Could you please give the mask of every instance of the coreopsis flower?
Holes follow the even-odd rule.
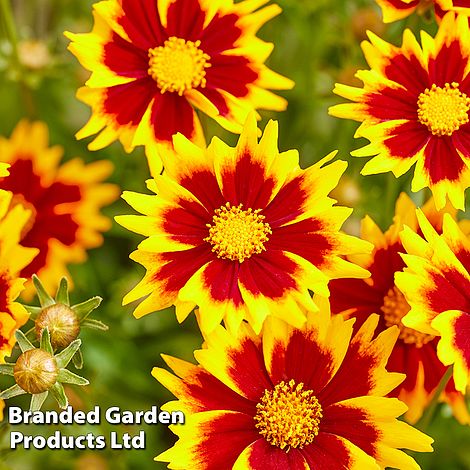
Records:
[[[470,17],[470,0],[376,0],[377,4],[381,7],[383,15],[383,19],[385,23],[393,22],[405,18],[417,10],[419,12],[426,10],[433,5],[436,17],[439,22],[448,11],[452,11]]]
[[[362,173],[367,175],[391,171],[397,177],[405,173],[416,163],[411,189],[415,192],[427,186],[432,190],[437,208],[445,207],[447,196],[455,207],[464,210],[464,193],[470,182],[469,160],[470,156],[470,50],[468,46],[470,39],[469,25],[465,17],[449,13],[443,20],[435,39],[422,32],[422,48],[409,30],[405,30],[402,47],[395,47],[371,33],[369,42],[363,42],[363,49],[371,70],[358,72],[357,76],[364,82],[364,88],[336,84],[335,93],[354,102],[332,106],[329,114],[362,122],[355,136],[370,139],[370,144],[351,153],[356,156],[375,156],[364,166]]]
[[[424,238],[412,232],[408,227],[401,234],[402,242],[408,253],[403,256],[407,266],[403,272],[396,275],[396,283],[412,308],[402,320],[407,327],[416,329],[425,335],[433,335],[439,337],[437,352],[440,359],[445,366],[454,364],[453,376],[457,390],[465,394],[469,381],[470,357],[469,328],[470,329],[470,238],[447,213],[444,217],[442,234],[437,233],[421,211],[417,213]]]
[[[175,305],[178,321],[183,321],[197,304],[201,313],[201,327],[210,332],[223,319],[229,327],[236,329],[243,319],[247,319],[258,333],[268,313],[284,316],[287,306],[298,303],[308,308],[314,308],[309,290],[328,296],[327,281],[336,277],[367,277],[367,271],[340,258],[341,255],[369,251],[370,244],[339,232],[341,225],[353,210],[333,205],[335,201],[327,196],[336,185],[347,164],[341,161],[324,165],[333,158],[331,154],[306,170],[300,170],[297,151],[280,152],[277,148],[278,125],[271,120],[258,144],[256,119],[252,113],[235,149],[215,138],[207,149],[200,148],[181,135],[174,136],[176,154],[165,160],[165,173],[152,179],[148,188],[159,195],[147,195],[125,192],[122,197],[142,215],[119,216],[116,220],[124,227],[148,237],[130,257],[148,270],[145,277],[124,299],[125,305],[147,295],[133,313],[137,317]],[[306,318],[295,309],[286,321],[300,326]]]
[[[10,355],[13,347],[16,343],[15,332],[28,321],[28,314],[22,305],[15,301],[23,290],[25,279],[19,277],[19,272],[32,261],[39,251],[35,248],[26,248],[18,244],[21,234],[30,219],[31,213],[19,203],[10,209],[12,201],[12,194],[5,191],[0,190],[0,364],[4,362],[6,356]],[[5,177],[4,166],[0,165],[0,175]]]
[[[396,418],[407,409],[399,399],[383,397],[403,380],[403,374],[386,372],[385,365],[398,335],[398,329],[394,327],[380,333],[376,339],[372,339],[379,318],[373,314],[351,340],[353,320],[346,321],[340,316],[330,317],[327,307],[322,305],[320,312],[307,313],[307,322],[299,330],[274,317],[268,318],[260,336],[244,322],[236,336],[220,326],[205,338],[205,348],[194,353],[198,366],[166,355],[162,357],[175,374],[156,367],[151,373],[179,399],[162,406],[168,411],[182,410],[185,414],[185,426],[169,426],[179,439],[173,447],[159,455],[156,460],[170,463],[169,468],[190,470],[214,468],[253,469],[336,469],[363,470],[390,467],[400,469],[420,469],[415,461],[399,449],[404,448],[420,451],[431,451],[432,439]]]
[[[248,114],[255,109],[284,110],[287,102],[266,89],[288,89],[294,85],[291,81],[269,70],[264,64],[272,49],[272,45],[257,38],[256,33],[263,24],[281,12],[280,8],[274,4],[255,11],[270,0],[233,2],[210,2],[203,0],[146,1],[142,0],[108,0],[94,4],[95,26],[90,34],[65,34],[73,41],[68,48],[92,74],[85,87],[79,90],[77,97],[92,107],[92,116],[87,125],[76,135],[79,139],[101,132],[90,145],[91,150],[100,149],[119,139],[128,153],[137,145],[145,145],[148,157],[157,173],[161,169],[158,151],[159,145],[171,146],[172,136],[178,132],[200,144],[205,140],[195,108],[204,112],[230,131],[239,133]]]
[[[59,164],[63,151],[60,146],[48,147],[48,127],[42,122],[30,123],[22,120],[14,130],[10,139],[0,137],[0,161],[10,164],[10,175],[0,179],[0,188],[13,193],[11,207],[20,204],[27,208],[31,215],[21,234],[21,243],[24,247],[37,248],[39,253],[32,262],[22,269],[20,275],[28,279],[35,273],[40,275],[47,289],[54,289],[62,276],[67,274],[66,265],[72,262],[83,262],[86,258],[86,249],[99,246],[102,242],[101,232],[110,228],[111,221],[99,213],[100,207],[113,201],[119,196],[117,186],[101,183],[112,172],[112,164],[107,161],[99,161],[87,165],[79,158],[73,159],[62,165]],[[27,293],[33,294],[32,284],[28,285]]]
[[[387,366],[388,370],[406,374],[406,379],[391,393],[408,405],[409,409],[405,417],[411,422],[416,422],[421,416],[423,411],[432,399],[435,391],[447,369],[440,361],[437,354],[438,338],[433,334],[426,334],[405,326],[401,320],[409,312],[410,306],[394,281],[395,273],[402,271],[405,266],[400,254],[406,252],[398,236],[405,224],[413,233],[420,232],[414,204],[406,194],[402,193],[398,199],[393,223],[384,234],[369,216],[362,220],[362,237],[375,245],[372,255],[348,258],[370,271],[371,277],[363,280],[353,279],[343,279],[333,280],[329,286],[331,294],[331,309],[333,313],[356,318],[356,327],[360,326],[373,312],[380,315],[378,331],[382,331],[396,324],[400,331],[399,337],[391,354]],[[452,406],[455,415],[461,423],[470,423],[470,418],[463,395],[456,391],[454,383],[449,381],[442,398]],[[443,214],[435,211],[433,202],[431,199],[423,208],[437,230],[441,231]]]

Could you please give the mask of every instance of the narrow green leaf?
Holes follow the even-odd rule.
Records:
[[[68,283],[67,278],[63,277],[60,282],[56,295],[55,299],[57,303],[61,303],[66,305],[69,306],[70,304],[68,290]]]
[[[13,376],[14,366],[14,364],[13,364],[3,363],[5,364],[0,364],[0,373],[6,375]]]
[[[27,311],[30,315],[30,317],[28,317],[32,320],[35,320],[42,310],[42,307],[32,306],[27,305],[23,305],[23,306]]]
[[[70,343],[68,347],[55,356],[56,361],[59,368],[65,368],[68,364],[81,345],[81,339],[77,339]]]
[[[83,327],[102,331],[106,331],[110,328],[107,325],[100,321],[93,319],[85,319],[82,324],[81,322],[81,327]]]
[[[31,342],[29,341],[25,335],[20,329],[15,332],[15,336],[19,346],[22,352],[29,351],[27,350],[35,349]]]
[[[53,355],[53,349],[51,343],[50,334],[48,329],[47,327],[42,330],[40,342],[40,348],[45,351]]]
[[[26,394],[26,392],[18,385],[16,384],[11,387],[5,390],[0,393],[0,398],[3,399],[8,399],[19,395]]]
[[[76,305],[72,306],[72,308],[75,312],[81,321],[87,318],[88,315],[101,304],[103,298],[96,296],[81,303]]]
[[[80,348],[79,348],[73,357],[72,360],[73,363],[75,368],[80,370],[83,366],[83,358],[82,353]]]
[[[68,404],[68,400],[63,387],[60,383],[56,382],[50,390],[51,393],[56,400],[60,407],[60,408],[64,409],[66,408]]]
[[[45,390],[45,392],[37,394],[33,394],[31,400],[30,407],[30,411],[39,411],[47,397],[49,392]]]
[[[57,379],[58,382],[84,386],[89,384],[88,380],[66,369],[60,369]]]
[[[34,285],[36,289],[37,293],[41,306],[42,307],[47,307],[54,304],[55,302],[53,298],[47,293],[40,280],[36,275],[33,275],[32,278]]]

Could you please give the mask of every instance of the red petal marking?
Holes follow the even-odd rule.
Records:
[[[200,36],[202,50],[213,57],[217,54],[234,48],[236,42],[242,34],[242,30],[236,26],[239,16],[235,14],[221,15],[218,12],[203,31],[201,37]]]
[[[244,153],[238,160],[235,167],[222,170],[222,192],[226,200],[233,205],[237,205],[241,203],[245,209],[251,208],[256,209],[264,208],[272,196],[275,183],[272,177],[266,176],[266,168],[259,162],[253,160],[249,149],[245,149]]]
[[[462,173],[466,167],[464,162],[454,147],[452,137],[445,136],[441,137],[432,136],[427,145],[424,154],[425,158],[424,163],[424,170],[428,173],[431,184],[436,184],[444,180],[454,181],[458,181]]]
[[[227,373],[238,388],[247,398],[257,404],[265,390],[270,390],[274,387],[270,379],[265,366],[261,344],[256,344],[251,338],[245,337],[240,342],[236,349],[229,349],[227,352],[228,361],[227,368]]]
[[[13,317],[13,316],[9,308],[9,296],[10,280],[3,272],[0,276],[0,312],[4,312]],[[0,349],[3,345],[2,341],[4,338],[0,335]],[[0,333],[2,329],[1,322],[0,325]],[[4,341],[7,342],[9,341]]]
[[[172,142],[172,138],[174,134],[181,133],[190,140],[194,138],[195,130],[195,120],[197,118],[193,109],[184,96],[179,96],[177,93],[167,92],[162,94],[158,93],[155,96],[155,100],[152,108],[151,121],[154,131],[155,136],[158,141]]]
[[[453,342],[454,346],[459,352],[463,359],[466,368],[470,370],[470,344],[469,340],[470,336],[470,313],[466,313],[461,312],[463,313],[453,321]],[[470,312],[470,308],[465,311]]]
[[[275,228],[266,245],[268,250],[284,250],[298,255],[307,260],[317,267],[324,265],[332,255],[334,249],[334,245],[322,231],[323,225],[320,220],[311,218],[303,220],[296,223],[281,227]]]
[[[417,121],[408,121],[408,122],[401,124],[392,130],[393,135],[384,139],[384,144],[389,151],[391,157],[406,159],[411,158],[424,148],[432,136],[427,128]]]
[[[339,404],[335,404],[323,409],[323,417],[321,421],[321,433],[328,433],[340,436],[351,442],[360,448],[367,454],[374,457],[377,455],[376,444],[380,439],[380,434],[369,421],[369,415],[364,411]]]
[[[305,461],[301,451],[292,448],[288,452],[270,444],[263,438],[262,438],[253,443],[250,448],[251,452],[248,461],[250,470],[305,470]],[[316,469],[316,467],[310,467]]]
[[[166,32],[169,37],[174,36],[188,40],[195,41],[200,39],[203,31],[203,27],[206,16],[206,12],[202,10],[199,0],[176,0],[168,7],[167,18],[167,23]]]
[[[105,96],[103,102],[103,111],[107,114],[112,115],[115,119],[118,125],[130,125],[137,126],[140,122],[144,114],[153,98],[158,91],[156,83],[150,78],[146,78],[137,80],[133,82],[114,86],[106,89]]]
[[[183,389],[174,391],[177,398],[190,402],[191,406],[195,408],[194,412],[199,412],[217,410],[237,411],[253,417],[256,413],[256,403],[248,400],[235,392],[209,373],[200,367],[195,366],[195,373],[185,378],[181,383]]]
[[[406,266],[399,253],[406,252],[401,244],[402,243],[395,243],[388,246],[384,249],[379,249],[375,252],[373,263],[367,268],[371,273],[371,278],[375,289],[383,292],[383,297],[394,284],[394,273],[400,271]]]
[[[175,240],[181,243],[190,244],[203,244],[205,239],[208,235],[208,229],[205,225],[210,222],[211,218],[207,212],[197,203],[191,203],[185,201],[186,207],[172,207],[165,211],[162,216],[164,220],[163,224],[163,230]]]
[[[118,34],[113,32],[111,40],[104,46],[103,61],[106,66],[118,75],[133,78],[144,78],[148,77],[149,60],[147,51],[138,48],[121,38]]]
[[[394,8],[400,10],[411,9],[409,8],[415,7],[419,4],[420,0],[414,0],[408,3],[406,3],[402,0],[386,0],[386,2],[392,6]]]
[[[196,168],[192,170],[190,174],[186,173],[178,176],[178,183],[193,194],[207,210],[212,220],[215,210],[226,204],[227,200],[222,194],[212,166],[210,168],[204,169]]]
[[[278,343],[274,346],[270,360],[271,378],[273,384],[293,379],[298,383],[303,382],[307,390],[313,390],[315,395],[318,396],[327,383],[332,379],[334,360],[330,351],[321,348],[315,335],[313,332],[305,332],[298,330],[294,330],[286,347],[282,343]]]
[[[221,116],[226,117],[230,115],[230,110],[226,100],[222,94],[218,91],[214,89],[208,88],[199,88],[198,91],[204,95],[208,99],[216,106],[218,111]]]
[[[168,37],[163,28],[160,21],[160,17],[156,0],[122,0],[121,2],[124,13],[117,21],[123,28],[133,43],[140,48],[147,52],[149,48],[154,48],[163,44]]]
[[[21,196],[35,208],[34,223],[21,242],[23,246],[38,248],[40,251],[30,264],[21,271],[21,276],[28,278],[46,265],[49,249],[49,240],[56,239],[67,246],[71,246],[76,240],[78,225],[73,219],[72,214],[57,214],[57,206],[61,204],[79,202],[82,196],[80,186],[56,182],[47,187],[42,185],[40,177],[34,171],[33,164],[29,156],[19,157],[10,167],[10,175],[0,181],[0,187],[13,193]]]
[[[427,286],[423,286],[422,291],[428,304],[434,313],[441,313],[448,310],[460,310],[470,312],[470,288],[468,280],[459,272],[450,266],[446,266],[442,273],[438,274],[434,272],[430,273],[431,279],[431,285]]]
[[[237,306],[238,306],[244,303],[238,285],[240,263],[231,260],[215,258],[215,254],[212,254],[213,259],[205,269],[203,274],[204,282],[204,287],[209,290],[211,297],[215,300],[220,302],[231,301]]]
[[[183,287],[193,274],[194,274],[205,264],[211,259],[211,254],[207,243],[187,250],[174,252],[167,252],[160,255],[162,259],[163,264],[159,266],[155,266],[155,272],[154,276],[155,280],[166,282],[166,290],[176,293]]]
[[[373,378],[376,368],[380,362],[380,358],[376,356],[375,348],[364,348],[364,345],[353,338],[343,361],[337,372],[318,397],[321,404],[325,407],[330,404],[339,402],[348,399],[368,395],[374,386]]]
[[[365,103],[368,105],[368,113],[375,118],[381,121],[387,121],[397,119],[401,119],[416,120],[417,116],[417,104],[419,93],[424,92],[424,87],[421,91],[415,90],[411,92],[407,90],[390,88],[386,86],[384,88],[366,95],[366,99]]]
[[[465,157],[470,158],[470,123],[463,126],[457,131],[453,133],[452,137],[452,141],[455,146]]]
[[[253,83],[258,79],[259,75],[250,65],[250,61],[246,57],[226,55],[218,55],[211,58],[211,66],[206,71],[207,86],[210,88],[220,89],[226,91],[234,96],[239,98],[247,96],[249,89],[247,85]]]
[[[239,276],[240,284],[252,294],[256,296],[260,295],[272,299],[278,299],[284,296],[286,291],[297,288],[297,284],[295,280],[295,276],[298,269],[298,265],[279,250],[269,250],[253,257],[246,261],[240,264]]]
[[[199,433],[200,438],[191,450],[194,451],[194,467],[206,470],[218,470],[231,468],[243,450],[260,437],[254,426],[254,421],[252,417],[239,413],[235,414],[231,413],[214,418],[210,422],[202,423],[199,427]]]
[[[272,229],[288,223],[304,213],[303,206],[305,202],[309,197],[309,193],[303,189],[304,181],[304,174],[301,173],[286,184],[280,189],[274,198],[263,212]]]
[[[313,443],[301,450],[310,468],[316,470],[349,469],[353,463],[349,451],[338,437],[332,434],[327,434],[320,431],[319,435],[315,437]]]
[[[468,56],[462,53],[461,45],[459,39],[454,39],[449,45],[445,44],[438,53],[435,59],[431,58],[428,67],[431,84],[435,84],[440,87],[444,87],[446,83],[450,83],[455,82],[460,83],[464,77],[465,68],[468,66]]]
[[[416,101],[419,94],[432,85],[433,82],[430,79],[427,71],[423,67],[416,56],[412,52],[409,58],[406,57],[403,52],[399,52],[390,59],[390,63],[385,68],[384,74],[387,78],[405,87],[412,95],[416,96]]]

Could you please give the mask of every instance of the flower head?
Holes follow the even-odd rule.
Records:
[[[100,183],[112,172],[112,165],[105,160],[86,165],[80,158],[73,159],[59,167],[59,162],[63,152],[61,147],[48,147],[48,133],[46,125],[40,122],[30,123],[22,120],[17,126],[10,139],[0,138],[0,160],[10,165],[10,175],[0,179],[0,188],[9,191],[13,194],[10,206],[22,205],[30,212],[30,216],[21,233],[21,243],[24,247],[37,248],[39,253],[32,262],[22,268],[20,275],[28,279],[35,273],[40,275],[47,289],[55,288],[59,279],[67,273],[66,264],[73,262],[83,262],[86,257],[86,249],[99,246],[102,242],[101,232],[110,228],[110,220],[99,213],[100,207],[115,200],[118,194],[117,188],[113,185]],[[33,292],[31,283],[27,291],[30,296]]]
[[[470,0],[376,0],[377,4],[381,7],[383,15],[383,19],[385,23],[388,23],[396,21],[406,17],[417,10],[418,12],[425,11],[433,5],[436,17],[440,21],[447,12],[451,11],[470,17]]]
[[[439,340],[437,348],[438,357],[444,365],[454,364],[454,378],[456,389],[465,394],[469,382],[470,358],[469,330],[470,326],[470,240],[468,236],[450,215],[446,214],[444,218],[442,234],[437,233],[423,214],[419,210],[418,217],[422,233],[422,237],[406,227],[400,236],[408,254],[402,256],[407,266],[403,273],[396,274],[396,283],[403,293],[411,308],[407,315],[403,318],[403,323],[408,327],[416,329],[423,334],[436,336]]]
[[[362,222],[362,237],[374,244],[374,251],[368,256],[349,258],[370,271],[371,277],[363,280],[353,279],[340,279],[331,281],[329,286],[331,294],[331,308],[333,313],[356,318],[356,329],[373,313],[378,313],[380,317],[378,331],[382,331],[391,326],[397,325],[400,331],[399,337],[391,354],[387,366],[388,370],[406,374],[406,379],[391,393],[407,404],[409,408],[405,418],[415,423],[421,416],[425,408],[433,397],[434,393],[447,369],[438,359],[437,350],[438,339],[435,335],[423,333],[404,325],[402,319],[410,311],[410,306],[393,279],[396,273],[402,271],[405,265],[401,255],[405,250],[400,240],[399,234],[405,225],[415,233],[421,233],[416,215],[416,207],[406,194],[402,193],[397,201],[395,217],[392,225],[385,233],[367,216]],[[464,395],[456,391],[454,383],[450,380],[442,398],[452,406],[455,416],[463,423],[470,423],[470,416],[466,408]],[[436,212],[433,201],[429,200],[423,208],[436,230],[442,231],[443,213]]]
[[[175,446],[158,456],[157,460],[170,463],[170,468],[190,470],[208,468],[259,469],[333,469],[342,468],[362,470],[390,467],[401,469],[419,469],[416,461],[398,449],[406,448],[418,451],[431,451],[431,439],[396,418],[407,409],[397,398],[383,398],[404,379],[402,375],[385,371],[385,365],[398,335],[397,327],[383,331],[372,341],[378,316],[370,316],[351,340],[353,320],[346,321],[340,316],[330,317],[326,305],[318,312],[307,314],[307,321],[301,329],[294,328],[277,318],[269,317],[259,337],[245,322],[234,336],[219,325],[212,334],[207,335],[204,349],[194,352],[199,366],[171,357],[163,357],[175,375],[161,368],[154,368],[153,375],[179,399],[163,406],[167,411],[184,410],[186,418],[184,427],[176,425],[169,427],[179,438]]]
[[[339,95],[354,102],[334,106],[329,110],[332,115],[362,122],[355,136],[370,139],[370,144],[351,153],[356,156],[375,156],[363,167],[362,174],[372,174],[390,171],[397,177],[405,173],[416,163],[411,189],[415,192],[427,186],[432,190],[437,208],[446,206],[446,196],[455,207],[464,210],[464,193],[470,182],[470,50],[468,46],[470,39],[469,25],[466,18],[449,13],[441,23],[439,31],[434,39],[422,31],[422,47],[408,29],[404,32],[402,47],[395,47],[371,33],[369,42],[363,42],[363,49],[371,70],[358,72],[356,76],[364,82],[364,88],[359,88],[337,84],[334,91]]]
[[[291,81],[269,70],[264,64],[272,49],[272,45],[258,39],[255,34],[262,25],[281,11],[276,4],[254,11],[270,0],[233,2],[234,1],[214,2],[206,0],[179,0],[159,2],[147,2],[143,0],[107,0],[94,4],[95,25],[92,32],[85,34],[65,33],[72,41],[69,48],[92,74],[85,87],[79,90],[77,97],[92,107],[92,116],[88,123],[76,136],[82,138],[101,132],[90,145],[91,150],[101,149],[119,138],[128,153],[137,145],[145,145],[147,154],[156,175],[162,170],[157,148],[161,145],[171,147],[173,135],[179,132],[191,140],[200,144],[204,141],[201,126],[194,109],[199,109],[233,132],[240,132],[247,115],[255,109],[284,110],[287,102],[266,89],[288,89],[294,85]]]
[[[297,151],[279,152],[277,148],[277,123],[270,122],[258,144],[256,120],[252,114],[235,150],[215,138],[207,149],[199,148],[180,135],[174,138],[176,156],[165,160],[165,173],[150,181],[149,188],[159,195],[153,196],[125,192],[122,197],[144,216],[121,216],[116,219],[124,227],[148,237],[130,257],[147,268],[147,275],[123,300],[128,303],[147,296],[134,312],[137,317],[175,304],[178,320],[182,322],[197,304],[200,308],[202,329],[211,331],[222,319],[235,330],[243,319],[247,319],[256,331],[260,330],[265,317],[271,312],[284,317],[287,306],[296,303],[315,309],[308,289],[328,296],[327,281],[335,277],[366,277],[368,272],[341,259],[341,255],[369,251],[370,244],[338,232],[341,226],[352,210],[332,205],[336,202],[327,196],[337,183],[346,166],[341,160],[324,166],[334,155],[327,157],[306,170],[299,169]],[[300,326],[306,319],[297,309],[286,321]]]

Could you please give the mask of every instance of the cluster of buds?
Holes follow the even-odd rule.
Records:
[[[82,342],[78,338],[81,328],[86,327],[101,330],[107,330],[107,326],[96,320],[89,318],[90,313],[99,306],[102,300],[100,297],[94,297],[84,302],[70,306],[67,280],[63,277],[54,299],[46,291],[38,278],[33,275],[33,280],[40,303],[39,307],[24,306],[30,312],[30,318],[35,322],[35,326],[26,334],[20,331],[16,331],[16,339],[21,350],[21,354],[15,363],[0,364],[0,373],[13,376],[15,380],[15,385],[0,393],[0,399],[6,399],[23,394],[32,394],[30,410],[35,411],[39,410],[50,392],[61,408],[66,408],[69,403],[62,384],[88,385],[88,380],[66,369],[71,361],[77,369],[83,368],[83,360],[80,348]],[[35,338],[39,343],[38,347],[34,347]]]

